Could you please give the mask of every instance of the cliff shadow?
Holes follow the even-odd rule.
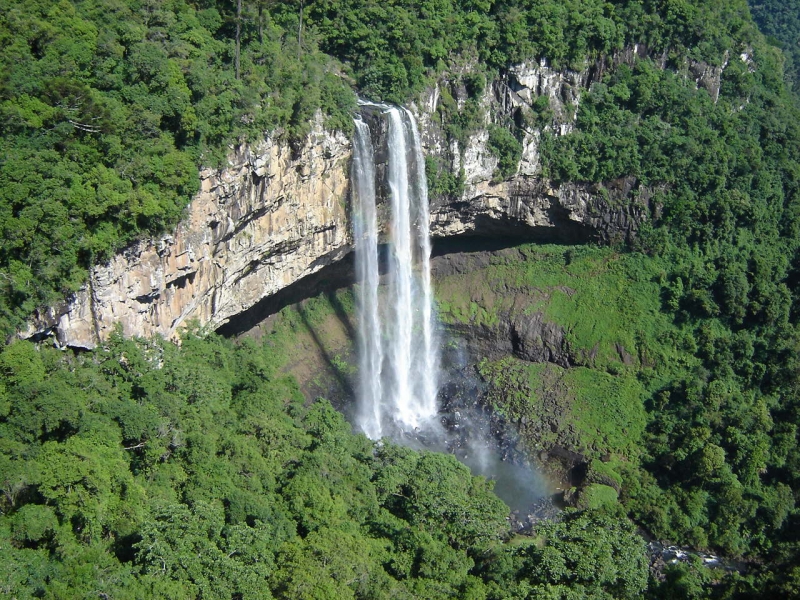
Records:
[[[338,388],[333,398],[327,398],[335,404],[339,404],[337,396],[344,396],[341,400],[355,399],[355,390],[350,377],[352,373],[346,362],[337,356],[336,360],[318,332],[316,326],[312,323],[304,304],[302,302],[296,309],[319,354],[323,361],[327,371],[332,375]],[[350,339],[354,339],[355,332],[349,319],[341,304],[333,291],[328,293],[328,298],[334,308],[334,312],[347,332]],[[328,392],[327,396],[332,395]]]
[[[596,235],[591,228],[578,224],[572,224],[557,232],[551,227],[536,227],[524,226],[514,223],[506,223],[486,218],[482,231],[486,233],[475,234],[471,233],[432,239],[432,258],[452,254],[467,254],[492,253],[532,244],[551,244],[563,246],[583,245],[595,241]]]
[[[235,337],[246,333],[256,328],[271,316],[279,312],[285,307],[298,304],[304,300],[326,293],[329,299],[335,296],[335,292],[352,286],[354,281],[354,256],[351,251],[341,259],[325,266],[315,273],[304,277],[274,294],[265,297],[248,309],[231,318],[228,322],[216,329],[216,333],[226,337]],[[340,304],[338,310],[344,311]],[[351,330],[353,326],[348,324]]]
[[[266,320],[288,306],[295,305],[310,298],[325,294],[332,307],[354,340],[356,333],[346,310],[336,295],[337,291],[352,287],[355,282],[355,253],[351,251],[339,260],[332,260],[315,273],[302,278],[274,294],[265,297],[248,309],[230,318],[228,322],[218,327],[215,332],[225,337],[235,337],[246,333],[256,328]],[[379,244],[379,272],[382,279],[386,275],[388,267],[387,262],[388,252],[386,244]]]

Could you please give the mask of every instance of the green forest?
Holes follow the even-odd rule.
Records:
[[[7,347],[0,356],[4,382],[2,413],[2,498],[0,590],[10,598],[72,598],[105,596],[117,598],[524,598],[534,594],[637,598],[648,583],[644,543],[624,515],[616,511],[577,512],[542,527],[534,538],[509,543],[508,509],[491,491],[491,486],[449,455],[414,451],[387,443],[376,449],[364,435],[353,435],[343,417],[324,399],[306,406],[294,380],[278,372],[274,344],[232,343],[216,336],[186,336],[180,348],[166,341],[136,342],[115,337],[104,350],[76,356],[22,342]]]
[[[462,141],[477,128],[477,99],[489,81],[520,61],[545,59],[556,70],[605,65],[603,77],[583,94],[572,133],[556,137],[545,103],[524,123],[498,124],[490,130],[489,146],[500,158],[500,178],[515,173],[524,126],[541,127],[543,174],[555,183],[605,184],[626,177],[653,193],[653,212],[634,242],[604,248],[525,245],[518,260],[485,267],[493,294],[513,286],[553,290],[540,308],[569,331],[571,347],[600,354],[568,370],[507,360],[479,365],[496,410],[517,422],[540,417],[535,399],[550,377],[566,382],[581,413],[575,422],[599,482],[614,483],[615,496],[595,499],[537,526],[530,536],[512,535],[505,507],[491,487],[450,456],[372,442],[356,434],[325,398],[308,404],[279,358],[304,325],[290,307],[282,312],[274,333],[261,341],[231,340],[197,330],[185,334],[181,344],[114,337],[102,348],[80,354],[26,341],[8,342],[0,353],[0,591],[10,598],[779,598],[800,597],[799,425],[800,421],[800,130],[800,11],[795,2],[698,0],[163,0],[0,0],[0,329],[8,340],[35,310],[57,303],[84,284],[90,267],[136,239],[173,228],[198,187],[198,169],[223,164],[229,147],[267,134],[293,145],[305,137],[318,110],[328,128],[350,133],[357,94],[377,100],[408,103],[444,74],[457,70],[471,98],[461,105],[443,96],[440,112],[450,138]],[[652,578],[643,533],[741,561],[745,570],[706,569],[698,561],[667,566],[665,578]],[[456,279],[438,295],[444,322],[490,322],[502,307],[464,296],[465,282]],[[690,60],[723,68],[718,99],[687,74]],[[461,183],[451,174],[431,179],[431,194],[457,194]],[[648,51],[630,65],[614,65],[613,54],[636,43]],[[639,351],[632,364],[621,363],[611,349],[618,344]],[[627,415],[625,430],[607,426],[609,413]],[[587,324],[597,298],[603,298],[603,319]],[[331,308],[313,300],[320,315]]]
[[[783,50],[785,62],[785,74],[787,82],[796,92],[800,90],[800,5],[791,0],[765,0],[761,2],[752,2],[751,9],[755,20],[759,28],[766,36],[769,43]]]

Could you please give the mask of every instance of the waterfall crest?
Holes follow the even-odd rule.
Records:
[[[369,126],[361,119],[356,120],[352,174],[354,230],[356,251],[357,299],[359,334],[358,426],[372,439],[419,428],[433,423],[437,410],[436,396],[439,365],[430,273],[429,211],[424,159],[419,132],[412,114],[408,110],[394,106],[362,103],[379,110],[386,124],[388,160],[385,174],[391,212],[387,235],[387,287],[380,291],[379,242],[376,202],[376,170]]]

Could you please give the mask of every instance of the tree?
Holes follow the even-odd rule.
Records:
[[[237,0],[236,11],[236,25],[235,48],[235,77],[238,81],[241,77],[240,61],[241,45],[241,37],[242,15],[242,0]]]
[[[567,511],[562,521],[537,524],[534,538],[521,545],[496,550],[481,566],[485,578],[498,582],[514,581],[516,592],[545,597],[563,597],[567,595],[596,597],[639,598],[648,585],[648,558],[644,540],[638,536],[632,523],[619,512],[601,510]]]

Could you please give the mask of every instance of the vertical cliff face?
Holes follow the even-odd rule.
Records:
[[[540,152],[542,130],[561,136],[572,131],[582,96],[593,83],[601,81],[607,70],[622,65],[633,65],[639,59],[649,57],[665,69],[668,55],[654,56],[645,46],[633,45],[581,71],[553,70],[544,61],[518,64],[488,85],[479,99],[481,124],[464,143],[448,140],[440,108],[444,93],[451,94],[460,109],[468,102],[468,93],[459,76],[469,73],[474,65],[465,65],[463,74],[445,74],[414,108],[422,129],[426,154],[440,157],[452,175],[462,177],[464,192],[457,198],[435,198],[431,213],[431,232],[434,237],[469,235],[522,237],[527,239],[578,243],[591,240],[603,242],[629,241],[639,226],[656,207],[650,205],[655,189],[642,186],[633,176],[607,182],[603,186],[571,183],[556,186],[543,175]],[[489,141],[491,127],[507,127],[511,123],[523,134],[520,141],[522,152],[515,174],[498,182],[496,176],[499,158],[493,154]],[[727,54],[719,67],[696,61],[688,61],[682,67],[683,74],[699,88],[705,89],[715,102],[719,96],[721,75],[728,61]],[[545,98],[551,117],[548,123],[535,127],[527,126],[528,116],[535,114]]]
[[[255,147],[239,147],[233,152],[227,168],[201,171],[201,190],[188,207],[186,217],[172,234],[141,242],[92,270],[89,283],[65,305],[51,308],[36,319],[27,335],[52,331],[61,345],[90,348],[107,338],[117,325],[127,336],[173,335],[177,329],[191,321],[215,329],[263,298],[339,259],[350,250],[347,217],[348,173],[351,145],[345,136],[323,130],[318,118],[310,135],[300,150],[269,138]]]
[[[214,330],[225,326],[232,318],[262,306],[265,300],[294,284],[294,288],[350,252],[352,240],[348,216],[351,143],[343,134],[325,131],[319,116],[301,149],[269,137],[255,147],[242,146],[232,151],[227,168],[201,172],[201,191],[193,200],[182,223],[169,235],[139,243],[92,270],[89,283],[69,301],[35,316],[23,337],[54,335],[60,345],[90,348],[107,339],[118,325],[126,335],[171,337],[190,321]],[[596,69],[582,72],[555,71],[540,63],[518,65],[487,86],[480,99],[482,123],[462,146],[448,140],[438,106],[444,79],[412,108],[419,122],[425,154],[436,157],[450,172],[463,178],[463,191],[456,197],[434,198],[431,207],[431,235],[436,238],[468,235],[577,243],[590,240],[621,241],[629,239],[649,212],[650,190],[640,188],[636,179],[628,178],[598,186],[571,184],[556,186],[542,176],[539,155],[540,129],[528,129],[521,141],[523,154],[513,177],[497,181],[498,160],[489,147],[490,128],[518,120],[542,95],[547,97],[554,118],[549,126],[557,135],[571,131],[582,92],[600,75]],[[386,154],[385,128],[374,127],[377,168],[380,173]],[[460,104],[466,90],[454,90]],[[385,215],[385,207],[378,206],[379,215]]]

